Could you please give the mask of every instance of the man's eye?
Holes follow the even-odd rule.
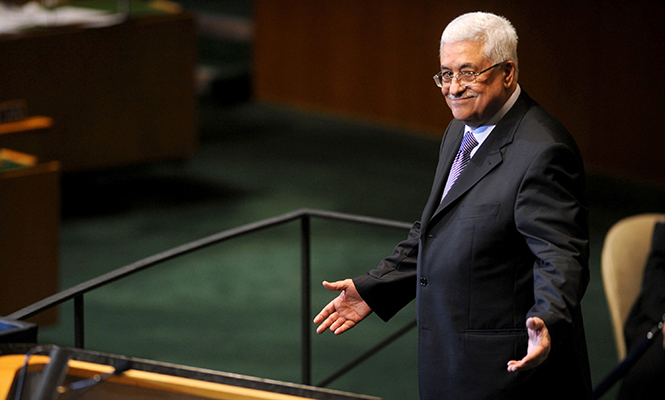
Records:
[[[455,76],[454,75],[451,71],[445,71],[447,72],[442,72],[441,75],[444,78],[451,79]]]
[[[476,74],[472,71],[460,71],[460,75],[466,77],[470,77],[475,75]]]

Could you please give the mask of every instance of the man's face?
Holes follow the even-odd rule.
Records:
[[[463,121],[468,125],[474,128],[483,125],[496,113],[507,100],[512,92],[514,74],[512,61],[498,66],[478,76],[475,83],[470,84],[466,87],[460,84],[458,80],[454,78],[448,87],[444,86],[441,90],[452,113],[455,118]],[[450,71],[456,74],[461,71],[470,71],[478,73],[493,65],[484,55],[482,43],[473,41],[462,41],[453,43],[447,43],[442,46],[440,59],[442,72]]]

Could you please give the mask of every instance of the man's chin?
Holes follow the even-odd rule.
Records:
[[[473,116],[468,113],[458,112],[454,112],[454,110],[452,114],[454,118],[464,122],[465,124],[469,125],[473,125],[473,121],[477,120]]]

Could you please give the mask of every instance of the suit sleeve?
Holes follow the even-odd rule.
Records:
[[[362,298],[379,317],[385,321],[389,319],[416,297],[417,258],[418,254],[420,231],[420,222],[415,222],[409,232],[408,238],[397,245],[390,256],[382,260],[376,269],[353,279],[355,285]]]
[[[586,202],[584,198],[584,173],[581,157],[576,148],[560,143],[554,143],[547,146],[537,154],[526,172],[518,193],[515,209],[515,219],[517,228],[525,238],[527,245],[535,256],[533,270],[535,302],[527,317],[537,316],[544,320],[555,344],[558,340],[563,340],[571,334],[580,313],[580,303],[589,281],[588,254],[588,231]]]

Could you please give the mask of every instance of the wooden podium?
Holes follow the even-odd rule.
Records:
[[[381,400],[376,397],[354,394],[308,386],[227,373],[92,352],[78,349],[61,349],[46,345],[38,355],[30,356],[20,398],[31,399],[45,390],[50,392],[56,390],[81,399],[152,399],[156,398],[173,399],[268,400]],[[31,345],[5,345],[0,348],[0,398],[15,398],[20,379],[20,370],[26,361],[25,353],[39,349]],[[89,380],[96,375],[107,379],[95,384]],[[117,369],[127,370],[119,375],[104,377],[112,373]],[[87,384],[93,384],[84,388],[76,389]]]

